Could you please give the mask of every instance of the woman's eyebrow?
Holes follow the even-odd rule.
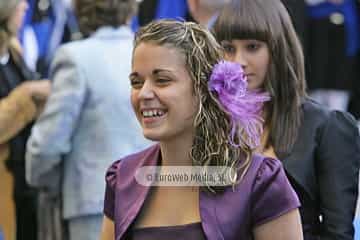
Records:
[[[171,73],[173,71],[166,69],[154,69],[152,72],[153,75],[156,75],[163,72]]]
[[[163,72],[168,73],[172,73],[172,71],[168,69],[155,69],[152,71],[152,75],[157,75]],[[139,73],[135,71],[135,72],[130,73],[129,76],[130,79],[133,78],[139,77],[140,75]]]

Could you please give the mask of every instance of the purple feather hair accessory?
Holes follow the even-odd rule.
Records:
[[[270,97],[268,93],[257,90],[249,90],[248,85],[247,78],[243,69],[240,64],[226,61],[221,61],[214,66],[209,82],[209,88],[211,92],[216,92],[219,101],[230,117],[231,124],[230,143],[234,146],[239,146],[243,143],[254,149],[260,145],[260,140],[263,128],[262,126],[264,121],[261,116],[263,106],[264,102],[269,101]]]

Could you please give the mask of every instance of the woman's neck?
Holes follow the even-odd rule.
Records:
[[[190,166],[192,165],[192,161],[190,155],[192,147],[193,141],[193,137],[191,136],[192,137],[182,138],[180,137],[174,140],[170,141],[166,141],[160,142],[161,153],[162,157],[162,161],[161,165],[168,166]]]

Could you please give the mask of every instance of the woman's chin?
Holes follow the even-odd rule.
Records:
[[[162,139],[161,135],[147,131],[143,131],[143,134],[145,138],[151,141],[156,141],[158,142],[162,140],[163,138]]]

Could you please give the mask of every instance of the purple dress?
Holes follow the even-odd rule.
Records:
[[[206,240],[206,237],[204,233],[200,222],[194,223],[183,225],[175,226],[153,227],[148,227],[136,229],[130,229],[124,238],[127,240],[170,240],[168,239],[175,240]]]
[[[242,181],[233,188],[231,187],[226,188],[222,193],[214,194],[204,191],[200,191],[199,196],[199,206],[202,231],[204,232],[206,239],[213,240],[224,239],[229,240],[242,239],[246,240],[253,239],[253,231],[255,227],[268,222],[299,207],[300,203],[285,174],[280,161],[275,159],[264,157],[260,155],[254,155],[248,170]],[[114,221],[115,227],[115,240],[124,240],[126,236],[131,230],[132,224],[138,215],[144,203],[150,188],[151,187],[138,184],[135,178],[135,173],[140,167],[147,166],[156,166],[161,159],[160,149],[159,145],[155,145],[143,151],[129,156],[121,160],[115,162],[109,169],[106,176],[106,188],[104,208],[104,214],[110,219]]]

